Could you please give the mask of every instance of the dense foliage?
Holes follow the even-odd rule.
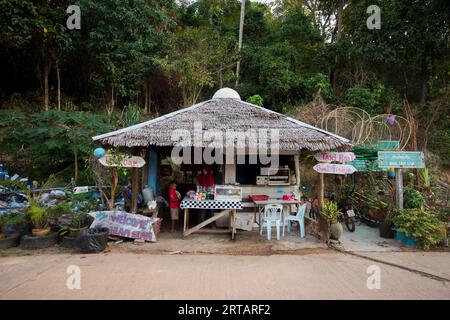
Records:
[[[353,105],[374,114],[385,113],[388,108],[397,114],[403,113],[402,100],[405,96],[414,107],[422,134],[419,146],[436,152],[446,164],[450,150],[448,103],[450,68],[450,2],[443,0],[348,0],[336,1],[300,0],[246,1],[242,51],[238,50],[238,34],[241,5],[239,0],[204,0],[186,1],[164,0],[107,0],[103,1],[83,0],[72,1],[62,0],[37,1],[23,0],[0,0],[0,113],[1,147],[18,155],[4,154],[0,160],[13,167],[29,167],[43,175],[70,166],[76,171],[78,161],[86,157],[92,146],[90,136],[135,123],[143,117],[155,117],[211,97],[214,91],[225,86],[237,89],[243,99],[277,111],[289,113],[310,102],[318,90],[327,103]],[[66,29],[67,7],[73,3],[81,8],[81,30]],[[381,9],[381,29],[367,29],[368,5],[378,5]],[[239,77],[235,74],[238,59],[242,62]]]

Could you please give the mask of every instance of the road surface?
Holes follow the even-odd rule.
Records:
[[[329,253],[297,255],[247,256],[217,255],[155,255],[111,252],[96,254],[60,254],[5,257],[0,258],[0,299],[349,299],[450,299],[450,282],[441,279],[450,279],[450,253],[440,252],[420,253],[370,253],[370,257],[404,265],[440,277],[435,279],[413,272],[350,255],[330,251]],[[379,266],[380,273],[380,289],[376,288],[376,281],[368,281],[372,288],[368,290],[367,281],[371,265]],[[80,270],[80,278],[74,278],[78,274],[76,270]]]

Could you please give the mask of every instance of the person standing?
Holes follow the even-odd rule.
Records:
[[[171,220],[171,228],[170,232],[172,233],[176,231],[176,224],[179,219],[179,209],[181,197],[180,193],[176,190],[176,185],[175,181],[171,181],[169,188],[169,204]]]
[[[208,190],[208,188],[213,188],[214,186],[214,176],[213,176],[211,168],[208,166],[203,166],[202,171],[202,172],[197,178],[197,185],[205,190]],[[199,223],[203,222],[207,217],[207,213],[211,214],[211,210],[204,209],[200,209],[198,213],[198,223]]]

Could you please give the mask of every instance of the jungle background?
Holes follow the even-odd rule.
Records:
[[[93,149],[92,136],[159,116],[210,98],[219,87],[235,88],[243,99],[314,124],[314,118],[308,117],[317,107],[317,98],[331,108],[341,105],[358,107],[373,115],[391,112],[403,116],[405,100],[410,105],[418,126],[416,143],[407,149],[424,151],[436,177],[448,183],[450,140],[449,96],[450,92],[450,2],[443,0],[284,0],[246,2],[242,50],[238,51],[238,42],[241,2],[236,0],[205,0],[189,1],[155,0],[62,1],[0,0],[0,161],[10,170],[38,180],[56,172],[63,182],[74,176],[78,184],[89,184],[90,176],[85,163]],[[66,29],[67,8],[71,3],[81,7],[81,30]],[[368,5],[378,5],[381,9],[381,29],[367,29]],[[238,60],[240,64],[239,77],[235,71]]]

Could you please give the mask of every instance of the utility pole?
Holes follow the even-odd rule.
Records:
[[[241,8],[240,21],[239,32],[238,49],[239,55],[240,53],[242,48],[243,36],[244,18],[245,16],[245,1],[247,0],[241,0]],[[241,60],[240,57],[239,57],[236,68],[236,85],[237,87],[239,83],[240,67]]]

